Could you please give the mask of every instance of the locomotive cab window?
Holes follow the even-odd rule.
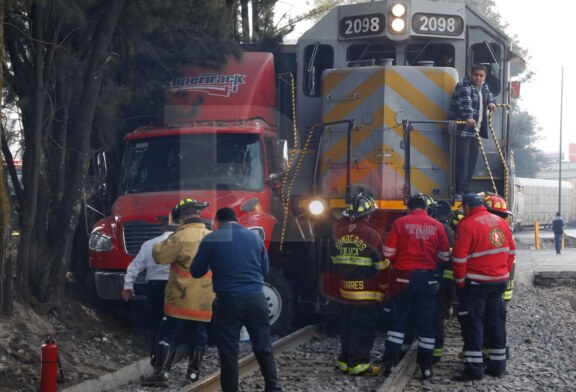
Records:
[[[478,63],[486,65],[488,70],[485,82],[494,96],[498,96],[501,92],[502,78],[502,49],[501,44],[484,42],[483,43],[476,44],[471,47],[471,64],[478,64]]]
[[[355,44],[350,46],[347,51],[347,64],[351,67],[362,66],[391,65],[390,62],[396,58],[396,50],[394,45],[380,44],[369,43],[367,44]]]
[[[307,96],[318,97],[320,96],[321,88],[321,78],[322,72],[328,69],[333,68],[334,64],[334,49],[329,45],[321,45],[317,42],[316,44],[307,46],[304,51],[304,73],[305,77],[304,84],[304,91]]]
[[[406,65],[415,66],[422,62],[432,62],[435,67],[455,67],[455,49],[453,45],[444,43],[439,43],[437,44],[418,44],[408,45],[406,48]]]

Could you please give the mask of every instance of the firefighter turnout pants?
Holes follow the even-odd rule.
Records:
[[[358,304],[342,304],[340,319],[340,335],[341,351],[338,360],[339,370],[346,371],[350,374],[360,374],[366,371],[370,365],[370,353],[374,343],[379,315],[383,306],[379,304],[362,305]]]
[[[404,278],[393,277],[392,285],[405,286],[394,291],[397,293],[389,300],[391,315],[389,327],[385,344],[384,363],[394,365],[398,363],[399,357],[411,314],[413,315],[418,342],[417,361],[421,369],[431,368],[432,366],[435,335],[434,326],[436,314],[435,305],[435,298],[437,280],[433,271],[425,270],[414,270],[409,278]]]
[[[481,284],[467,280],[464,288],[458,290],[459,301],[458,316],[464,341],[464,357],[465,373],[474,378],[480,378],[484,376],[484,368],[482,351],[484,336],[489,344],[488,351],[488,363],[486,369],[487,373],[494,376],[500,376],[504,374],[506,369],[506,311],[502,295],[506,287],[506,283]]]

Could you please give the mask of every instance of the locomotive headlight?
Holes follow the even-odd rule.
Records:
[[[389,28],[392,33],[396,34],[400,34],[405,32],[407,28],[407,18],[408,12],[407,7],[405,3],[394,3],[390,5],[389,12]]]
[[[316,216],[320,215],[325,211],[326,207],[324,202],[320,200],[316,199],[317,200],[312,200],[309,204],[308,209],[311,214]]]
[[[396,19],[392,21],[391,26],[392,30],[396,32],[401,32],[405,30],[406,25],[403,19]]]
[[[404,16],[406,13],[406,7],[404,4],[398,3],[397,4],[393,4],[390,11],[393,16],[398,18]]]

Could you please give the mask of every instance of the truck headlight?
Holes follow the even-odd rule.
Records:
[[[103,252],[106,251],[110,251],[112,247],[111,244],[111,240],[109,236],[98,233],[91,233],[89,240],[89,247],[91,250]]]

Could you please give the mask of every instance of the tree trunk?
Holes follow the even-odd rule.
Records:
[[[242,37],[242,42],[245,43],[249,43],[251,42],[250,37],[251,28],[249,19],[248,0],[240,0],[241,8],[241,15]]]
[[[70,151],[71,170],[67,188],[57,213],[60,220],[50,220],[57,223],[57,227],[52,227],[49,233],[53,233],[50,243],[57,245],[52,248],[54,252],[52,267],[49,274],[45,300],[49,300],[64,283],[66,270],[65,265],[70,256],[75,229],[77,224],[90,161],[90,140],[96,105],[100,91],[103,74],[108,56],[108,49],[125,0],[112,0],[107,3],[105,14],[101,20],[94,36],[94,43],[86,75],[78,113],[73,125],[74,133],[70,140]]]
[[[30,17],[34,42],[35,62],[34,66],[33,105],[30,113],[32,121],[29,127],[24,127],[25,135],[25,148],[23,162],[25,205],[22,223],[20,241],[18,250],[16,282],[15,286],[20,300],[24,303],[29,302],[29,268],[32,257],[36,256],[31,250],[33,243],[38,196],[38,186],[42,147],[41,143],[42,123],[44,116],[44,104],[46,96],[44,80],[44,59],[43,55],[45,48],[43,32],[44,12],[44,4],[40,2],[33,5]]]

